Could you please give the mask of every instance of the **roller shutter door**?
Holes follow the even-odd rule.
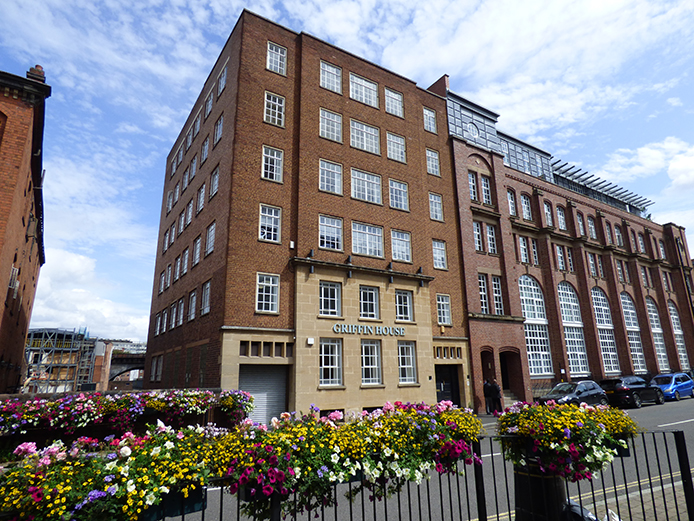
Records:
[[[281,413],[286,411],[287,404],[286,400],[287,366],[255,365],[240,365],[239,388],[253,395],[255,407],[250,417],[253,421],[268,425],[273,417],[279,417]]]

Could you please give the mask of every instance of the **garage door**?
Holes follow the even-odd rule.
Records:
[[[250,393],[254,398],[255,407],[250,417],[253,421],[261,423],[268,424],[273,417],[279,417],[281,413],[286,411],[287,404],[286,397],[287,366],[253,365],[240,365],[239,388]]]

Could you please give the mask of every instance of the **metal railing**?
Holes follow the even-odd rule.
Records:
[[[482,456],[483,465],[458,465],[459,474],[441,474],[431,471],[430,478],[419,485],[412,483],[405,485],[400,492],[382,500],[371,501],[368,489],[358,490],[358,482],[334,485],[335,505],[310,512],[300,512],[295,507],[297,498],[290,497],[290,504],[285,506],[286,519],[312,521],[318,519],[325,521],[403,521],[488,521],[509,521],[515,519],[551,520],[604,519],[610,511],[622,521],[694,520],[694,486],[683,431],[643,432],[629,442],[628,450],[619,454],[612,464],[589,481],[570,482],[560,479],[566,497],[573,502],[573,509],[562,511],[561,516],[547,516],[547,501],[551,494],[546,490],[537,490],[548,485],[523,483],[525,476],[515,474],[513,465],[503,459],[498,436],[484,437],[475,445],[475,452]],[[199,497],[192,500],[198,504],[185,510],[180,507],[168,512],[158,512],[158,518],[153,510],[141,520],[148,521],[161,519],[188,521],[244,521],[250,518],[243,515],[237,493],[232,495],[225,489],[213,485],[201,491]],[[284,519],[278,502],[273,505],[271,521]],[[354,495],[352,502],[345,494]],[[516,497],[519,490],[524,497]]]

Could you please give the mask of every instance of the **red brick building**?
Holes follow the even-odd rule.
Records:
[[[45,99],[51,95],[51,87],[45,84],[44,72],[39,65],[29,71],[26,78],[0,71],[0,282],[6,291],[0,324],[0,393],[16,392],[26,371],[24,348],[33,305],[40,267],[44,262],[42,179],[43,138]]]
[[[594,343],[604,327],[591,325],[589,294],[597,283],[612,304],[615,341],[628,337],[618,331],[619,292],[612,278],[614,258],[628,262],[633,274],[620,291],[638,287],[637,266],[671,275],[671,293],[654,284],[630,295],[635,300],[656,293],[659,310],[671,299],[679,311],[684,334],[691,335],[692,316],[684,288],[689,262],[677,260],[675,233],[687,252],[681,228],[655,225],[626,209],[619,209],[559,185],[560,166],[546,153],[495,131],[496,115],[449,92],[445,76],[429,89],[309,35],[295,32],[244,11],[210,74],[167,160],[145,374],[146,387],[238,387],[254,393],[261,421],[284,410],[307,410],[312,403],[324,410],[358,410],[382,405],[386,400],[423,401],[450,399],[459,405],[480,407],[482,378],[495,377],[519,397],[530,397],[533,388],[563,377],[604,374]],[[648,235],[648,252],[662,239],[667,249],[665,261],[575,233],[577,213],[596,219],[595,227],[619,222],[626,242],[632,229]],[[586,355],[564,349],[556,285],[565,279],[574,286],[579,302]],[[661,310],[661,324],[671,368],[679,367],[674,330]],[[646,368],[655,370],[655,357],[648,343],[650,333],[639,303],[637,310]],[[516,194],[519,213],[526,195],[533,212],[529,219],[509,214],[507,189]],[[572,270],[556,268],[555,245],[573,248]],[[522,315],[539,304],[527,295],[539,287],[544,293],[544,318]],[[545,199],[554,213],[562,206],[565,229],[543,220]],[[603,274],[590,279],[585,252],[601,255]],[[628,347],[616,349],[621,371],[631,372]],[[533,262],[518,256],[521,235],[529,246]],[[486,285],[486,308],[480,296],[480,284]],[[526,336],[539,347],[526,350]],[[534,162],[520,164],[531,150]],[[471,200],[472,179],[478,192]]]

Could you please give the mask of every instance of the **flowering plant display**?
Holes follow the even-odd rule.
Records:
[[[208,390],[186,389],[184,390],[154,391],[133,393],[104,394],[99,392],[72,394],[50,400],[43,398],[25,400],[14,398],[0,402],[0,436],[16,433],[25,433],[28,428],[46,428],[54,430],[62,430],[69,434],[78,428],[98,424],[111,424],[122,432],[133,428],[135,421],[143,415],[147,408],[160,412],[166,422],[180,425],[182,416],[186,414],[203,414],[212,407],[218,405],[226,412],[233,421],[239,422],[252,410],[253,400],[251,395],[243,391],[223,391],[218,395]]]
[[[617,453],[616,446],[627,447],[626,441],[639,431],[635,422],[622,410],[602,405],[597,406],[560,404],[551,401],[544,405],[517,402],[500,415],[497,421],[497,431],[499,435],[515,435],[502,437],[501,441],[504,457],[518,466],[525,467],[531,464],[537,464],[542,472],[566,478],[573,482],[585,479],[591,480],[594,473],[603,469],[612,462]]]
[[[18,445],[14,454],[22,460],[0,474],[0,512],[22,512],[22,519],[63,520],[97,519],[134,520],[166,498],[169,493],[180,490],[186,498],[190,491],[214,481],[241,495],[243,512],[257,519],[269,519],[271,503],[280,501],[285,514],[294,509],[313,510],[336,503],[334,483],[357,481],[356,488],[369,492],[372,500],[391,494],[410,481],[421,483],[430,468],[442,473],[458,472],[456,462],[482,463],[471,447],[481,432],[481,424],[470,410],[457,409],[448,401],[431,406],[424,404],[402,404],[397,401],[371,413],[344,418],[340,411],[321,417],[313,406],[307,415],[284,413],[267,427],[245,420],[231,429],[192,427],[176,430],[160,421],[141,436],[128,432],[119,437],[110,436],[103,440],[81,437],[68,447],[58,440],[43,449],[30,442]]]

